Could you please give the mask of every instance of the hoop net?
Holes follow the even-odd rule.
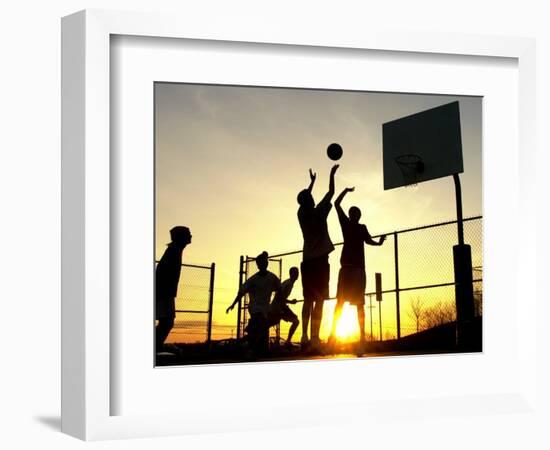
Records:
[[[418,185],[419,176],[424,170],[424,164],[421,157],[417,155],[413,154],[405,154],[396,157],[395,160],[402,173],[406,188],[407,187],[414,187]]]

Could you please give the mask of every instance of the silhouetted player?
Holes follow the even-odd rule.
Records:
[[[367,228],[364,224],[360,224],[361,212],[358,207],[352,206],[349,210],[349,218],[341,208],[341,203],[345,195],[349,192],[353,192],[355,188],[345,188],[335,201],[335,205],[342,231],[344,243],[340,261],[342,266],[339,272],[337,292],[337,303],[335,308],[330,339],[328,343],[334,343],[336,327],[342,311],[343,305],[346,300],[355,305],[357,310],[362,346],[365,342],[365,312],[364,305],[365,301],[366,277],[365,267],[364,244],[379,246],[385,241],[386,236],[381,236],[378,242],[374,241],[369,233]]]
[[[268,314],[271,297],[273,292],[277,293],[281,287],[280,279],[274,274],[267,270],[268,264],[268,253],[264,251],[256,257],[256,263],[259,271],[251,277],[241,286],[237,295],[232,304],[227,308],[226,313],[229,313],[245,294],[249,294],[249,299],[248,310],[250,317],[247,328],[248,337],[252,350],[257,354],[261,354],[266,352],[268,348],[269,331],[268,318]]]
[[[285,345],[290,348],[291,344],[292,337],[299,324],[299,319],[289,307],[288,304],[296,304],[297,300],[288,300],[288,297],[292,291],[295,282],[298,278],[299,274],[299,269],[296,267],[291,267],[289,271],[289,278],[281,283],[281,288],[270,305],[268,315],[269,327],[279,324],[281,320],[292,323],[291,324]]]
[[[186,246],[191,243],[192,236],[189,228],[182,226],[176,226],[170,230],[171,240],[159,262],[156,267],[155,285],[156,317],[158,321],[156,328],[156,352],[160,351],[174,324],[175,314],[175,301],[180,277],[182,261],[182,253]]]
[[[316,206],[311,192],[317,176],[310,170],[310,184],[308,188],[301,191],[298,195],[297,200],[300,206],[298,210],[298,217],[304,240],[301,268],[304,303],[302,311],[302,343],[305,347],[308,343],[308,327],[311,316],[311,345],[315,348],[319,346],[319,332],[323,309],[324,300],[329,296],[329,283],[330,271],[328,255],[335,249],[329,235],[327,225],[327,218],[332,206],[331,202],[335,188],[334,177],[339,165],[335,165],[331,170],[330,176],[329,189],[321,201]]]

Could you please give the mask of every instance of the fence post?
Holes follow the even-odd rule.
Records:
[[[237,325],[237,331],[236,338],[240,340],[241,334],[241,318],[242,304],[242,300],[239,300],[238,304]],[[243,269],[244,259],[242,255],[240,256],[239,273],[239,292],[243,282]]]
[[[400,339],[401,335],[400,324],[400,299],[399,276],[399,266],[398,243],[398,233],[394,231],[394,251],[395,273],[395,282],[396,304],[396,313],[397,335],[397,339]]]
[[[276,345],[279,345],[280,343],[280,322],[278,322],[275,328],[276,334]],[[283,281],[282,276],[282,257],[275,261],[278,261],[279,268],[278,272],[279,278],[281,282]]]
[[[210,348],[211,343],[212,331],[212,326],[213,304],[214,291],[215,269],[215,263],[212,263],[210,269],[209,297],[208,318],[208,328],[207,337],[208,347]]]

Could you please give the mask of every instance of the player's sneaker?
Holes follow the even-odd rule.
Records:
[[[168,356],[175,356],[179,354],[180,353],[179,348],[172,344],[164,344],[156,351],[157,355]]]
[[[291,351],[295,349],[297,347],[290,341],[285,341],[284,345],[284,349],[288,351]]]
[[[310,342],[310,349],[313,354],[324,355],[325,353],[323,348],[322,348],[320,339],[317,337],[313,337]]]

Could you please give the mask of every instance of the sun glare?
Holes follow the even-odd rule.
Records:
[[[357,316],[356,308],[346,303],[343,308],[342,314],[336,328],[336,334],[337,338],[341,341],[353,341],[359,337],[359,328]]]

